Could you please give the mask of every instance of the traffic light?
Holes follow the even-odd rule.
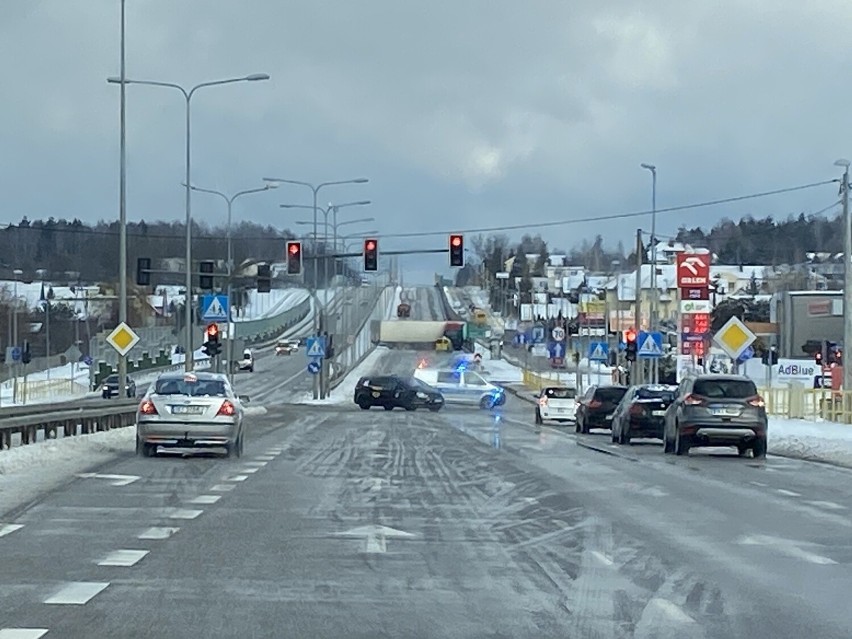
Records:
[[[453,234],[449,236],[449,243],[450,265],[452,267],[464,267],[464,240],[462,234]]]
[[[373,238],[367,238],[364,243],[364,271],[378,271],[378,241]]]
[[[258,293],[268,293],[271,289],[271,270],[269,264],[257,264],[257,289]]]
[[[151,259],[142,257],[137,259],[137,263],[136,284],[139,286],[146,286],[150,285],[150,277]]]
[[[823,362],[823,358],[822,353],[821,351],[817,351],[814,355],[814,360],[817,365],[822,366]]]
[[[199,262],[199,270],[200,274],[199,279],[199,287],[203,290],[212,290],[214,287],[214,277],[213,277],[215,262],[211,260],[203,260]]]
[[[31,355],[30,344],[28,340],[24,340],[23,346],[21,354],[21,361],[23,364],[27,364],[31,362]]]
[[[626,345],[625,356],[627,361],[632,362],[636,360],[637,354],[637,337],[634,329],[630,329],[624,332],[624,340]]]
[[[213,323],[208,325],[205,332],[206,338],[203,347],[203,352],[210,357],[218,356],[221,351],[222,344],[219,340],[219,330],[217,324]]]
[[[302,246],[300,241],[287,241],[287,273],[290,275],[297,275],[301,273],[302,269]]]

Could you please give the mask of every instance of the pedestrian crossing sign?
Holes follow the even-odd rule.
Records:
[[[658,332],[646,332],[642,331],[639,335],[637,343],[638,343],[637,355],[641,358],[659,358],[663,356],[662,341],[662,333]]]

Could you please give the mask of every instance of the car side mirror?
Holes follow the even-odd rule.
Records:
[[[241,403],[248,404],[250,403],[250,396],[246,395],[239,395],[238,398]]]

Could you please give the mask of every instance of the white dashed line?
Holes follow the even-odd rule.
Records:
[[[844,510],[847,508],[843,506],[834,502],[826,501],[807,501],[806,503],[810,504],[810,505],[831,510]]]
[[[603,564],[611,567],[614,563],[612,559],[602,553],[598,551],[591,551],[590,554],[600,561]]]
[[[23,528],[23,524],[5,524],[0,526],[0,537],[3,537]]]
[[[167,510],[167,517],[174,519],[185,519],[187,520],[196,518],[202,514],[204,510],[186,509],[182,509],[176,508]]]
[[[800,494],[793,491],[788,490],[784,489],[776,489],[778,493],[786,496],[793,497],[798,497],[802,496]]]
[[[248,477],[247,475],[237,475],[226,478],[226,481],[239,482],[245,481]]]
[[[178,532],[181,529],[178,527],[150,527],[136,538],[146,540],[156,540],[167,539]]]
[[[258,461],[266,461],[264,462],[274,461],[276,456],[274,455],[262,455],[264,456],[259,456],[255,458]]]
[[[250,467],[254,467],[261,468],[267,465],[269,463],[266,461],[253,461],[251,462],[246,462],[246,466]]]
[[[673,621],[680,623],[695,623],[694,619],[682,611],[680,607],[670,601],[660,598],[652,598],[648,605],[653,605]]]
[[[0,639],[38,639],[44,636],[48,631],[48,629],[34,628],[2,628],[0,631]]]
[[[233,490],[236,487],[232,484],[218,484],[211,487],[211,491],[224,492]]]
[[[200,495],[187,502],[193,504],[206,504],[204,505],[214,504],[221,499],[221,495]]]
[[[749,482],[753,485],[760,487],[768,487],[768,484],[762,482],[754,481]]]
[[[128,567],[133,566],[146,556],[150,552],[147,550],[137,550],[124,549],[111,552],[98,563],[99,566],[105,566]]]
[[[245,473],[252,474],[257,472],[261,469],[254,467],[249,467],[241,470],[240,472]]]
[[[72,605],[81,605],[85,604],[98,594],[109,586],[109,582],[68,582],[53,595],[44,601],[45,604]]]

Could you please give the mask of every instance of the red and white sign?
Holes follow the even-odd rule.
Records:
[[[709,287],[705,286],[706,287],[692,288],[681,288],[681,300],[709,300]]]
[[[677,257],[677,283],[679,288],[688,288],[707,287],[709,284],[709,265],[710,259],[709,255],[689,254],[680,253]]]

